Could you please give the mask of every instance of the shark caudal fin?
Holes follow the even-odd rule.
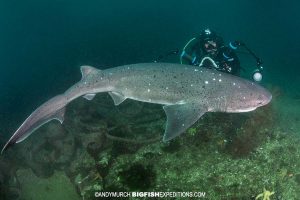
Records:
[[[55,97],[49,100],[36,109],[23,123],[17,130],[5,145],[2,150],[1,153],[8,148],[14,144],[22,141],[30,135],[37,129],[46,123],[54,119],[59,121],[63,124],[65,110],[65,106],[71,101],[75,99],[80,96],[84,96],[85,99],[92,100],[96,94],[85,93],[87,94],[82,93],[87,89],[84,87],[90,80],[95,75],[101,74],[102,71],[90,66],[83,66],[80,68],[82,76],[82,80],[70,88],[63,94]]]
[[[60,121],[58,122],[63,123],[64,120],[65,108],[66,103],[64,95],[59,95],[49,100],[49,101],[43,104],[32,113],[23,123],[17,130],[5,145],[2,150],[1,153],[8,148],[16,143],[22,142],[24,140],[30,135],[37,129],[46,123],[54,119]]]

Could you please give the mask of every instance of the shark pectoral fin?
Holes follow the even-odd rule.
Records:
[[[168,105],[163,107],[167,116],[167,119],[165,132],[163,137],[163,141],[165,142],[170,140],[174,138],[182,133],[191,126],[206,112],[207,112],[207,109],[201,106],[202,105],[187,103],[189,104],[184,104]]]
[[[109,92],[109,94],[112,98],[114,102],[115,105],[118,105],[122,103],[122,102],[127,98],[120,93],[116,92]]]
[[[97,94],[87,94],[82,97],[88,100],[92,100],[95,96]]]

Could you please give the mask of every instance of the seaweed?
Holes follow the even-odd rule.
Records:
[[[273,138],[272,132],[272,128],[275,122],[276,116],[271,104],[266,106],[248,114],[248,119],[242,124],[240,128],[237,129],[235,134],[233,138],[228,143],[226,147],[226,152],[230,154],[234,158],[238,158],[245,157],[250,155],[250,153],[254,152],[257,147],[266,142],[268,138]]]
[[[152,165],[149,165],[145,166],[141,164],[137,163],[131,166],[127,169],[119,173],[120,179],[121,177],[121,182],[128,187],[129,187],[129,189],[133,191],[136,190],[144,191],[151,187],[154,184],[156,176]]]

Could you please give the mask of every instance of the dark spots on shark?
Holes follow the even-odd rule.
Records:
[[[176,79],[178,77],[174,75],[173,78]]]

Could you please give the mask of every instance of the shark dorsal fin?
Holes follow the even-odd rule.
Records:
[[[95,68],[94,67],[85,65],[86,66],[81,66],[80,69],[81,70],[82,78],[83,78],[89,74],[94,73],[99,70]]]

